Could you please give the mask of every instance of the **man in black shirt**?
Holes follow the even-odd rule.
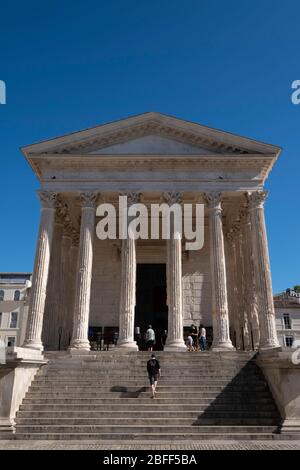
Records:
[[[152,395],[152,398],[155,398],[157,383],[159,377],[160,377],[161,373],[160,369],[160,365],[158,361],[155,357],[155,354],[152,354],[151,358],[147,363],[147,370],[149,378]]]
[[[197,325],[192,324],[190,330],[190,334],[193,340],[193,342],[194,350],[197,351],[198,349],[198,330],[196,326]]]

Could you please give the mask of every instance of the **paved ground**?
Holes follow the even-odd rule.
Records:
[[[205,441],[181,442],[171,443],[155,442],[138,442],[132,443],[109,441],[104,443],[97,441],[44,441],[40,440],[36,441],[26,441],[0,440],[0,450],[300,450],[300,440],[272,441]]]

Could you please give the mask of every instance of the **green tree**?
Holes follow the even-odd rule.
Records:
[[[300,293],[300,285],[295,285],[294,287],[294,291],[298,293]]]

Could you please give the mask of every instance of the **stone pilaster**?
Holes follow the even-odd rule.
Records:
[[[213,333],[213,350],[230,350],[234,349],[230,339],[227,295],[226,274],[225,258],[222,219],[221,193],[206,193],[205,198],[208,205],[209,215],[210,249],[211,278],[212,288],[212,311]]]
[[[30,348],[42,351],[43,347],[41,338],[46,294],[49,266],[51,246],[52,241],[55,215],[55,209],[56,193],[50,192],[42,191],[38,193],[41,203],[41,211],[39,231],[35,259],[32,284],[29,311],[26,335],[24,345],[24,347]]]
[[[264,214],[264,202],[267,195],[267,191],[256,191],[248,194],[249,209],[251,225],[251,233],[254,268],[255,282],[258,298],[258,305],[260,332],[260,349],[267,349],[280,348],[277,337],[275,321],[275,315],[273,299],[270,265],[267,239]]]
[[[171,219],[170,224],[170,237],[167,241],[167,292],[168,314],[168,335],[164,351],[186,351],[186,347],[183,338],[183,308],[182,304],[183,300],[182,295],[182,235],[175,223]],[[182,193],[170,192],[163,194],[164,199],[170,206],[174,204],[181,204],[182,200]]]
[[[138,346],[134,340],[134,323],[135,315],[136,293],[136,241],[131,232],[127,228],[127,237],[122,240],[121,253],[121,292],[120,299],[119,322],[119,330],[118,347],[125,348],[128,350],[138,350]],[[122,195],[127,197],[127,203],[128,209],[131,205],[139,202],[140,194],[138,193],[130,193]],[[131,222],[128,219],[128,224]]]
[[[71,349],[90,350],[90,344],[88,340],[89,313],[90,307],[90,295],[92,274],[93,254],[93,246],[95,227],[95,210],[97,194],[92,192],[80,193],[81,207],[81,216],[80,237],[79,248],[78,269],[76,289],[75,299],[73,331],[71,343]]]

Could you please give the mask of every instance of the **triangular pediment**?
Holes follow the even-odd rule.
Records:
[[[37,154],[95,154],[112,154],[164,154],[168,155],[185,154],[248,154],[269,153],[276,154],[280,151],[278,147],[194,123],[158,113],[150,112],[77,132],[28,146],[22,149],[26,156]]]

